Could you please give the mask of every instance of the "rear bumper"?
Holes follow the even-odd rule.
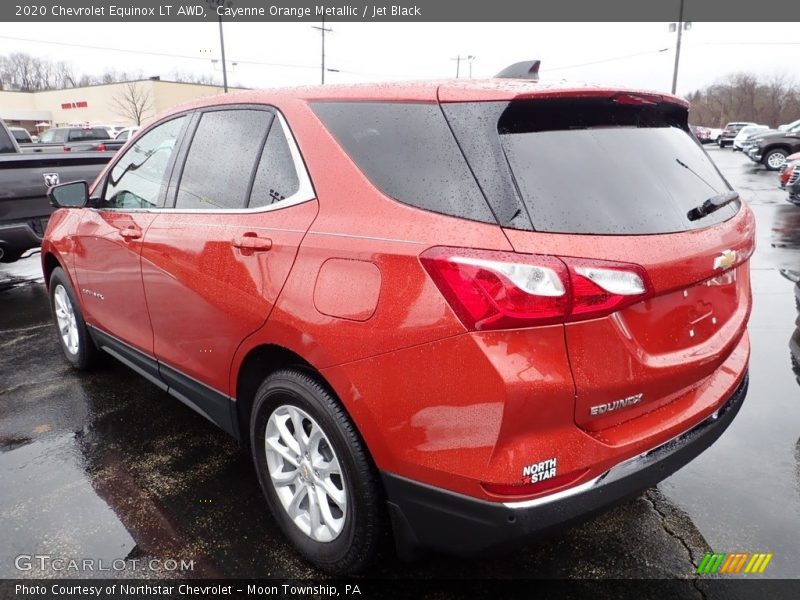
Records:
[[[0,256],[0,261],[6,258],[15,256],[31,248],[37,247],[41,245],[42,239],[41,235],[35,230],[31,223],[27,221],[7,224],[0,224],[0,246],[3,256]]]
[[[714,443],[731,423],[743,403],[748,388],[748,376],[746,372],[743,380],[722,407],[702,422],[668,442],[613,467],[595,479],[553,494],[527,501],[501,503],[484,501],[412,481],[386,472],[382,473],[398,549],[401,555],[412,556],[416,549],[423,547],[463,556],[473,556],[489,551],[507,550],[600,512],[655,485],[688,463]]]

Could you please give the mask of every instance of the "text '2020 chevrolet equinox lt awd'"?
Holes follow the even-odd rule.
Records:
[[[41,255],[65,358],[79,369],[89,367],[100,349],[109,353],[240,440],[250,451],[268,505],[283,532],[307,559],[330,572],[353,572],[365,567],[389,530],[403,556],[423,547],[465,555],[508,548],[636,494],[683,466],[717,439],[735,416],[746,394],[749,344],[746,328],[751,302],[748,262],[754,247],[754,217],[689,132],[686,102],[675,97],[628,90],[539,83],[527,65],[516,65],[494,79],[250,91],[197,101],[160,116],[129,141],[90,188],[84,181],[52,187],[51,200],[61,208],[51,217]]]

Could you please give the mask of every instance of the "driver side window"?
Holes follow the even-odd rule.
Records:
[[[177,141],[186,119],[185,115],[166,122],[154,128],[138,139],[117,162],[108,175],[103,204],[104,208],[153,208],[158,205],[161,189],[165,182],[165,173]]]

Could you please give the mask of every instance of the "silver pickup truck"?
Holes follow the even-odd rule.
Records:
[[[21,152],[19,146],[5,124],[0,120],[0,262],[15,262],[25,251],[39,246],[52,208],[47,198],[48,188],[53,185],[76,180],[92,181],[113,156],[115,152],[78,152],[30,154]]]

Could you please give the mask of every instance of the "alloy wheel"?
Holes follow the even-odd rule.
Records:
[[[275,493],[292,521],[305,535],[318,542],[329,542],[337,538],[343,529],[348,509],[347,494],[342,467],[334,449],[328,438],[317,422],[305,411],[295,405],[281,405],[274,410],[269,418],[265,433],[265,447],[268,471]]]
[[[769,167],[776,170],[785,164],[787,158],[782,154],[777,152],[772,154],[767,158],[767,162]]]
[[[79,342],[77,322],[72,302],[65,288],[62,284],[58,284],[54,292],[55,314],[60,335],[64,346],[70,354],[77,355],[79,348]]]

